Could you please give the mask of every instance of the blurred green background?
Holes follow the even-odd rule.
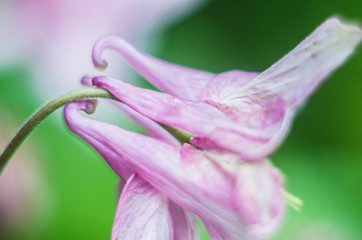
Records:
[[[282,226],[272,239],[344,239],[357,240],[362,238],[362,93],[362,52],[360,48],[352,57],[329,78],[301,109],[294,122],[291,132],[277,152],[271,156],[272,161],[284,173],[288,190],[304,200],[304,205],[299,214],[289,207]],[[362,21],[362,6],[360,0],[300,1],[246,1],[217,0],[209,1],[195,13],[164,31],[155,34],[154,39],[161,41],[156,52],[158,57],[190,67],[216,72],[238,69],[253,71],[263,71],[289,51],[328,17],[337,14],[352,20]],[[41,205],[27,211],[27,216],[20,219],[21,226],[14,229],[1,229],[3,239],[109,239],[116,207],[118,178],[95,152],[71,133],[60,119],[60,114],[56,114],[45,121],[26,142],[22,148],[37,152],[35,162],[41,166],[40,173],[45,189]],[[0,118],[12,124],[6,131],[9,137],[28,115],[42,104],[31,89],[27,76],[27,66],[15,66],[11,69],[0,69]],[[128,122],[121,125],[127,128],[139,131],[135,126]],[[6,118],[4,112],[10,112],[13,118]]]

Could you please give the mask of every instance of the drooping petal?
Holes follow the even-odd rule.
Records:
[[[251,229],[256,225],[259,233],[263,226],[268,227],[273,221],[278,222],[282,211],[282,204],[276,204],[273,199],[281,200],[280,196],[275,198],[274,194],[280,194],[281,177],[264,171],[270,168],[260,168],[265,162],[260,165],[251,164],[261,171],[253,171],[257,174],[251,174],[247,181],[242,181],[244,185],[240,185],[238,179],[245,179],[238,174],[244,175],[243,171],[237,170],[243,165],[229,165],[221,166],[217,159],[210,158],[204,155],[198,150],[188,145],[184,145],[180,154],[179,148],[155,139],[135,133],[130,132],[112,125],[100,122],[83,117],[73,109],[68,106],[74,103],[66,105],[67,116],[77,114],[82,117],[81,124],[68,120],[67,124],[75,128],[83,128],[79,133],[83,139],[104,142],[107,149],[120,157],[122,162],[125,158],[140,176],[180,206],[198,215],[205,225],[212,239],[249,239],[256,234]],[[258,206],[247,212],[243,211],[243,205],[248,203],[248,196]],[[261,179],[258,174],[265,175],[270,184],[258,184]],[[237,189],[239,185],[248,190],[249,196]],[[265,214],[265,208],[272,213]],[[259,190],[254,190],[256,185]]]
[[[223,202],[228,205],[242,217],[247,227],[248,236],[259,239],[263,239],[270,235],[278,226],[283,216],[284,210],[284,203],[281,191],[283,185],[283,181],[280,173],[267,161],[262,161],[250,164],[227,164],[223,156],[205,152],[201,152],[190,146],[184,145],[181,153],[183,157],[183,168],[185,172],[190,178],[189,180],[201,190],[205,194],[211,198],[217,199],[219,203]]]
[[[201,135],[210,132],[217,126],[228,128],[237,126],[222,113],[214,107],[202,102],[196,102],[184,100],[178,98],[167,94],[146,89],[139,88],[115,79],[106,77],[95,77],[93,80],[93,84],[98,87],[106,89],[109,91],[120,100],[133,109],[145,116],[163,124],[172,126],[186,131],[194,135]]]
[[[149,81],[162,91],[169,93],[182,99],[197,100],[201,91],[213,77],[214,74],[202,71],[192,69],[166,62],[145,54],[139,51],[121,38],[114,36],[106,36],[98,41],[94,47],[92,56],[93,58],[94,65],[100,68],[104,68],[108,65],[101,57],[104,50],[108,48],[113,49],[120,53],[133,67]]]
[[[250,164],[245,164],[241,167],[239,169],[237,184],[235,188],[236,193],[238,196],[237,200],[244,200],[244,203],[237,205],[239,206],[238,211],[244,216],[249,227],[249,234],[255,238],[266,239],[277,229],[282,219],[284,211],[284,201],[281,193],[281,189],[283,186],[283,181],[278,170],[274,168],[267,161]]]
[[[134,173],[133,167],[128,164],[128,162],[121,158],[113,152],[107,150],[107,141],[100,140],[89,137],[82,132],[86,129],[86,122],[82,121],[85,119],[81,115],[77,114],[70,114],[81,110],[86,112],[89,114],[93,113],[95,109],[95,102],[91,100],[85,101],[79,101],[72,104],[69,104],[65,107],[64,112],[65,119],[71,131],[80,136],[92,146],[109,164],[112,169],[125,181]],[[78,124],[76,125],[68,124],[73,122]]]
[[[175,203],[173,201],[169,200],[169,210],[172,218],[173,224],[173,234],[174,240],[196,240],[200,239],[199,227],[198,225],[197,218],[194,214],[189,212],[185,210]]]
[[[157,240],[166,240],[173,239],[173,224],[169,209],[168,208],[168,199],[136,174],[133,174],[128,180],[122,191],[119,201],[112,232],[112,240],[121,239],[134,239]]]
[[[139,205],[125,202],[131,198],[134,200],[136,198],[140,200],[143,205],[147,198],[152,196],[153,202],[150,202],[150,204],[158,201],[160,205],[166,201],[168,205],[162,206],[162,210],[167,211],[163,208],[167,207],[168,214],[170,215],[170,221],[174,224],[173,229],[165,229],[165,239],[171,239],[180,240],[187,239],[191,240],[198,239],[197,224],[194,217],[191,213],[187,213],[176,204],[171,201],[166,199],[167,197],[161,194],[150,185],[140,178],[134,176],[134,170],[123,157],[118,155],[114,152],[109,150],[107,146],[107,141],[101,140],[95,140],[85,134],[81,126],[85,127],[82,116],[78,114],[72,114],[72,112],[82,110],[88,113],[93,113],[95,105],[93,101],[87,100],[89,101],[80,101],[66,106],[65,117],[69,125],[69,128],[75,133],[80,136],[95,148],[109,164],[116,173],[125,181],[127,181],[128,186],[122,186],[122,191],[123,201],[120,200],[113,231],[114,234],[119,233],[120,230],[115,228],[118,226],[128,227],[123,224],[130,224],[127,235],[118,235],[123,237],[118,239],[126,239],[125,236],[131,236],[139,229],[140,225],[137,225],[145,216],[141,216],[139,220],[133,219],[134,222],[126,216],[128,211],[133,211],[132,206],[139,209]],[[146,222],[150,228],[149,231],[150,236],[146,235],[142,235],[142,238],[134,238],[137,239],[161,239],[158,235],[154,236],[152,232],[153,230],[157,230],[157,228],[153,229],[151,222]],[[141,191],[131,191],[132,198],[130,196],[130,189],[136,188],[137,186],[141,186]],[[166,237],[166,232],[169,231],[173,234],[173,238]],[[142,196],[142,187],[148,195],[146,196]],[[76,122],[80,124],[76,127],[70,122]],[[120,220],[121,216],[127,218],[127,219]],[[159,224],[157,219],[152,219]],[[166,216],[161,217],[165,220]],[[122,212],[126,209],[126,213]],[[136,224],[135,227],[131,224]],[[126,223],[121,221],[128,221]],[[128,239],[133,239],[132,237]]]

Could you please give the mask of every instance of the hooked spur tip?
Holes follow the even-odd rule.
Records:
[[[91,80],[92,87],[93,86],[101,87],[98,85],[100,85],[99,82],[104,78],[101,76],[95,76],[97,77],[93,77]]]
[[[97,69],[102,71],[106,69],[108,65],[108,63],[104,60],[100,60],[102,61],[97,62],[99,61],[94,61],[94,65]]]
[[[89,86],[89,87],[93,86],[92,81],[92,77],[88,76],[83,76],[81,80],[81,84],[84,86]]]
[[[88,114],[93,114],[95,111],[98,104],[98,101],[95,99],[88,99],[84,100],[81,100],[81,105],[79,110],[81,110],[87,113]]]

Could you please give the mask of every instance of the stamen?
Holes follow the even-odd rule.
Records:
[[[298,212],[299,212],[303,204],[303,201],[299,198],[295,196],[283,189],[281,190],[284,198],[287,204]]]

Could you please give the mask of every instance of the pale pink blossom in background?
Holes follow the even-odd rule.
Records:
[[[21,226],[27,227],[30,223],[24,224],[24,223],[34,218],[35,214],[39,220],[39,218],[47,217],[48,212],[49,202],[44,192],[48,191],[46,182],[44,180],[44,174],[38,164],[37,159],[40,155],[34,149],[34,141],[32,145],[25,146],[17,152],[1,174],[0,179],[0,233],[11,231],[18,231]],[[11,136],[9,130],[13,130],[16,128],[11,123],[13,119],[11,116],[2,109],[0,123],[0,149],[2,150],[10,137]],[[6,135],[6,140],[2,137]],[[7,125],[7,129],[3,128]]]
[[[118,34],[143,46],[150,46],[149,37],[151,33],[161,29],[189,12],[204,0],[74,0],[29,0],[25,1],[17,0],[11,1],[7,0],[0,3],[0,69],[15,63],[28,64],[32,75],[28,80],[35,81],[34,89],[42,101],[46,98],[51,98],[63,92],[79,87],[79,80],[83,75],[96,73],[91,62],[90,53],[93,45],[98,38],[106,34]],[[127,80],[130,76],[122,66],[116,66],[108,70],[107,75],[114,75]]]

